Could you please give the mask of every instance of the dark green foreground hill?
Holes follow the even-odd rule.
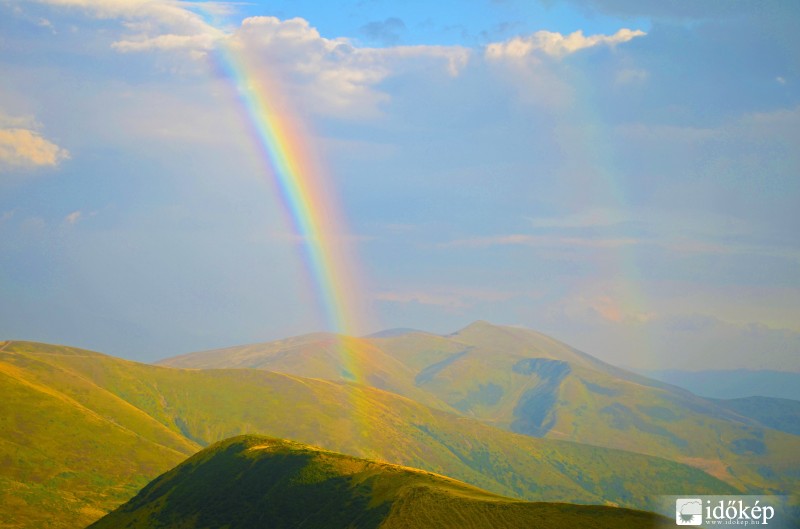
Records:
[[[323,527],[330,529],[343,528],[469,529],[486,528],[634,528],[659,526],[665,519],[651,513],[621,508],[550,503],[525,502],[496,495],[443,476],[416,469],[352,457],[293,442],[260,436],[246,435],[222,441],[202,451],[152,482],[130,501],[92,525],[90,529],[195,529],[225,527],[229,529]]]

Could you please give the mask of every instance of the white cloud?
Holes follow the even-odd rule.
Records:
[[[212,2],[207,5],[199,2],[189,2],[178,0],[36,0],[38,3],[82,9],[91,16],[102,19],[120,19],[125,21],[125,27],[135,32],[112,44],[114,48],[120,51],[140,51],[158,49],[174,50],[181,49],[192,51],[207,50],[213,40],[224,37],[224,33],[205,21],[204,17],[192,10],[200,10],[215,14],[225,11],[225,3]]]
[[[121,40],[113,43],[112,47],[121,52],[137,52],[155,50],[173,50],[206,51],[212,49],[219,37],[209,34],[185,35],[167,34],[154,37],[149,37],[141,36],[137,38],[128,40]]]
[[[149,19],[153,22],[187,30],[202,30],[213,27],[204,21],[203,17],[190,9],[203,8],[203,3],[178,0],[33,0],[38,3],[63,7],[81,8],[94,17],[108,19],[120,18],[129,19]],[[220,3],[211,3],[212,6]]]
[[[642,31],[623,28],[612,35],[599,34],[586,36],[580,30],[567,35],[549,31],[539,31],[527,36],[517,36],[502,42],[495,42],[486,46],[483,52],[483,58],[493,69],[492,75],[503,79],[511,85],[517,87],[519,99],[549,112],[557,112],[571,107],[575,97],[574,88],[568,81],[570,74],[566,75],[560,59],[584,49],[600,46],[615,46],[646,34]],[[631,82],[624,74],[622,81]]]
[[[352,46],[346,39],[328,39],[321,36],[306,20],[299,18],[282,21],[277,18],[263,16],[246,18],[227,43],[235,54],[246,57],[249,75],[256,78],[263,74],[271,85],[280,80],[285,85],[281,93],[291,93],[313,111],[324,113],[345,113],[350,110],[362,114],[373,114],[381,102],[387,100],[387,96],[372,88],[389,74],[388,69],[373,56]]]
[[[53,167],[58,165],[61,161],[69,158],[69,152],[41,136],[37,131],[24,128],[0,128],[0,170],[5,167],[29,168],[36,167]]]
[[[325,38],[306,19],[298,18],[283,20],[270,16],[255,16],[244,19],[238,27],[223,30],[213,26],[196,11],[202,10],[214,15],[224,14],[232,8],[230,3],[203,3],[174,0],[36,0],[41,3],[82,9],[90,16],[102,19],[118,19],[123,29],[111,45],[114,50],[124,53],[143,52],[187,53],[194,58],[204,58],[209,51],[220,48],[246,60],[249,77],[257,78],[260,73],[268,75],[270,84],[283,85],[282,93],[291,94],[296,101],[289,102],[312,112],[354,118],[380,115],[380,105],[389,101],[389,96],[377,86],[388,77],[419,66],[418,61],[428,61],[452,76],[457,76],[469,61],[470,50],[457,46],[400,46],[388,48],[357,47],[348,38]]]
[[[634,38],[646,35],[643,31],[624,28],[611,35],[596,34],[598,35],[585,36],[581,30],[576,31],[566,36],[557,32],[539,31],[527,36],[518,36],[503,42],[489,44],[484,53],[489,60],[500,60],[507,59],[518,60],[527,58],[535,54],[541,54],[558,58],[574,53],[580,50],[600,45],[613,46],[620,43],[628,42]]]
[[[378,89],[379,82],[403,70],[403,63],[421,60],[443,65],[446,72],[453,76],[457,75],[469,60],[469,50],[459,47],[429,46],[404,46],[389,48],[360,48],[344,38],[329,39],[321,36],[318,31],[302,18],[283,20],[273,17],[262,16],[246,18],[226,43],[236,52],[247,57],[252,72],[270,72],[273,82],[276,71],[291,90],[303,103],[304,107],[320,113],[351,117],[373,116],[379,114],[379,106],[389,100],[389,95]]]

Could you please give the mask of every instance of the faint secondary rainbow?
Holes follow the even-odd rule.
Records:
[[[330,330],[339,334],[351,336],[357,328],[355,320],[358,312],[356,298],[358,290],[353,272],[354,266],[349,256],[347,231],[333,195],[329,190],[320,169],[299,115],[291,110],[277,81],[253,66],[242,51],[223,47],[216,56],[216,65],[235,87],[241,107],[261,160],[268,167],[274,178],[297,235],[302,241],[309,275],[317,293]],[[345,346],[340,339],[336,345],[346,370],[345,377],[360,383],[365,382],[356,352]]]
[[[606,121],[601,114],[603,107],[595,98],[595,88],[593,82],[582,76],[575,76],[575,84],[577,97],[574,111],[583,124],[577,144],[593,169],[591,176],[597,188],[588,183],[580,193],[593,193],[592,199],[603,198],[613,207],[624,212],[628,211],[634,202],[630,196],[629,186],[623,181],[623,171],[618,167],[616,154],[603,125]],[[651,316],[650,305],[638,253],[639,243],[634,239],[621,238],[614,251],[615,259],[607,272],[616,286],[609,308],[618,314],[618,323],[623,320],[636,321],[639,325],[629,327],[625,338],[637,346],[638,355],[644,357],[645,362],[652,359],[655,349],[652,338],[645,323]],[[627,365],[636,367],[638,362],[630,358]]]

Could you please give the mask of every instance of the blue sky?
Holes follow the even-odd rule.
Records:
[[[538,329],[612,363],[641,368],[768,368],[800,370],[800,154],[800,117],[798,7],[793,2],[584,0],[435,2],[204,2],[117,0],[0,0],[0,269],[0,336],[84,346],[133,359],[149,360],[190,351],[272,339],[324,329],[326,325],[297,240],[270,174],[266,174],[231,85],[213,63],[217,48],[234,43],[286,91],[342,208],[362,278],[358,294],[369,308],[360,332],[403,326],[449,333],[477,319]]]

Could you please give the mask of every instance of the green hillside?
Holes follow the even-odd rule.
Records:
[[[74,520],[88,521],[132,495],[135,490],[201,447],[243,433],[259,433],[447,475],[502,495],[531,500],[620,505],[655,510],[658,495],[680,492],[703,494],[736,492],[732,487],[692,467],[654,457],[568,442],[534,438],[492,428],[477,421],[427,407],[387,391],[250,369],[210,370],[184,370],[140,364],[72,348],[14,341],[0,351],[0,389],[5,397],[0,433],[0,461],[4,461],[0,478],[5,481],[0,517],[22,528],[42,527],[41,519],[52,520],[51,527],[76,527]]]
[[[403,395],[423,404],[448,411],[455,411],[436,396],[415,386],[414,381],[415,371],[374,345],[369,340],[328,333],[315,333],[271,342],[238,346],[183,355],[159,361],[157,365],[182,368],[207,369],[236,368],[252,368],[307,377],[346,382],[358,382],[380,389]]]
[[[75,372],[47,361],[51,356],[79,356],[85,359],[93,353],[70,348],[15,343],[0,352],[0,473],[0,526],[7,528],[74,528],[84,526],[134,494],[154,476],[196,451],[200,446],[169,429],[138,409]],[[35,355],[16,352],[35,349]]]
[[[342,342],[347,354],[331,355],[320,335],[192,354],[165,360],[161,364],[188,367],[250,367],[270,369],[296,375],[342,381],[341,364],[343,356],[380,358],[380,362],[363,362],[366,381],[373,386],[386,388],[439,409],[451,410],[495,427],[531,436],[575,441],[667,458],[700,468],[740,489],[755,493],[786,494],[800,488],[800,439],[776,428],[777,415],[767,424],[754,415],[754,407],[730,406],[697,396],[685,390],[617,368],[543,334],[525,329],[477,322],[448,337],[416,331],[386,333],[360,340],[352,339]],[[325,357],[336,369],[322,367],[318,358]],[[391,376],[379,367],[391,364]],[[430,396],[423,401],[419,396],[421,392]]]
[[[552,529],[577,527],[596,528],[655,527],[668,520],[646,512],[619,508],[551,503],[530,503],[499,496],[442,476],[415,469],[352,457],[293,442],[260,436],[249,435],[232,438],[213,445],[153,481],[134,498],[90,527],[94,529],[138,528],[193,529],[225,527],[229,529],[320,527],[328,528],[485,529],[547,527]]]
[[[371,339],[375,345],[417,371],[416,386],[433,394],[465,415],[476,418],[494,426],[537,437],[564,439],[665,457],[696,466],[736,486],[755,493],[787,494],[800,486],[800,438],[764,426],[751,412],[696,396],[684,390],[616,368],[544,335],[526,329],[497,326],[478,321],[455,334],[446,337],[416,333]]]

